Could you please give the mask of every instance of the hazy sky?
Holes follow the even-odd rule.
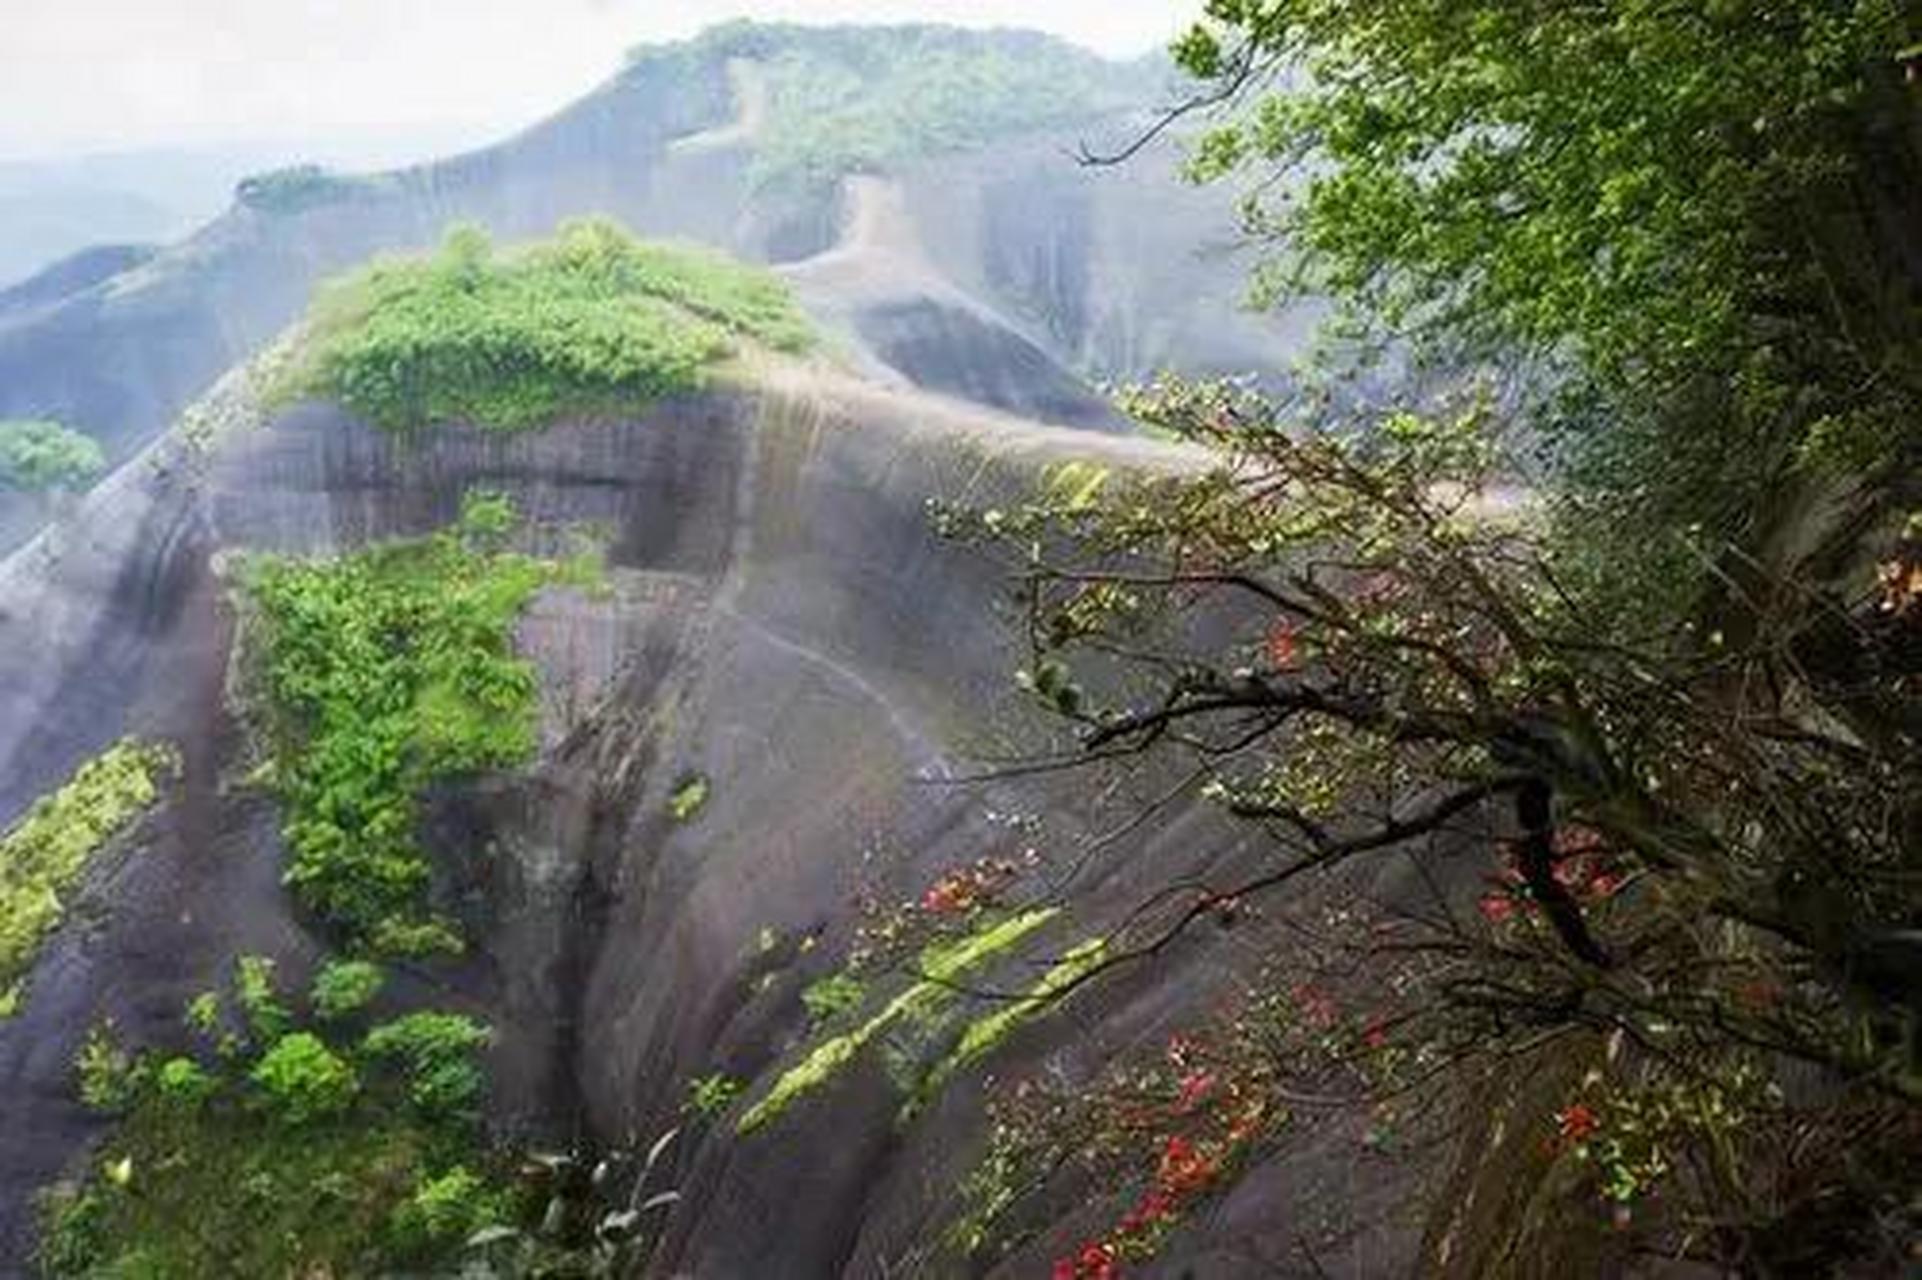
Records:
[[[527,123],[580,94],[616,69],[625,49],[636,42],[686,36],[711,23],[738,16],[808,21],[936,20],[968,25],[1038,25],[1110,54],[1134,54],[1161,43],[1202,6],[1198,0],[588,0],[0,0],[0,158],[164,145],[330,137],[383,130],[471,132],[473,141]]]

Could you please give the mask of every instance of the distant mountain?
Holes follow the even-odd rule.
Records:
[[[1164,366],[1279,374],[1302,340],[1300,318],[1251,316],[1239,307],[1245,265],[1218,251],[1235,240],[1234,211],[1221,192],[1190,189],[1176,179],[1174,147],[1156,148],[1124,168],[1089,171],[1070,158],[1076,143],[1125,140],[1171,92],[1159,62],[1111,63],[1050,36],[921,26],[823,29],[732,24],[685,43],[639,48],[621,73],[569,108],[498,145],[430,164],[362,177],[300,166],[255,176],[221,217],[134,269],[0,314],[0,415],[53,418],[98,437],[116,460],[136,451],[223,371],[256,350],[302,310],[316,281],[377,253],[432,245],[452,222],[479,221],[504,240],[544,234],[566,217],[605,212],[645,235],[695,239],[791,270],[809,307],[843,333],[852,356],[904,383],[1062,422],[1111,425],[1090,384],[1148,374]],[[29,532],[29,516],[0,506],[0,549]]]
[[[231,202],[236,183],[247,175],[304,159],[342,165],[388,164],[443,152],[451,143],[445,130],[374,139],[338,138],[252,142],[193,148],[165,148],[0,162],[0,289],[20,280],[51,262],[98,244],[175,241],[216,216]]]

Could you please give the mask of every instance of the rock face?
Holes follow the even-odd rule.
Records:
[[[376,177],[341,179],[278,205],[252,188],[232,210],[183,243],[156,253],[88,255],[0,298],[0,416],[52,417],[100,438],[116,462],[137,452],[225,370],[244,360],[303,311],[315,282],[378,253],[427,248],[455,221],[478,221],[504,240],[548,235],[563,218],[605,212],[644,236],[700,239],[752,260],[795,265],[888,235],[887,252],[908,248],[923,269],[890,285],[883,296],[835,288],[840,271],[815,272],[810,304],[852,327],[855,343],[901,381],[1052,421],[1113,426],[1086,382],[1148,375],[1165,367],[1279,374],[1295,346],[1296,322],[1253,317],[1238,308],[1245,266],[1224,256],[1235,227],[1227,193],[1187,190],[1174,177],[1172,147],[1117,170],[1083,170],[1069,158],[1077,142],[1125,139],[1138,124],[1127,112],[1008,134],[989,147],[898,163],[886,176],[896,186],[877,227],[872,184],[767,187],[754,168],[768,109],[756,67],[824,34],[782,30],[736,57],[724,41],[657,50],[563,113],[490,149]],[[37,512],[0,494],[0,551],[16,544],[36,527]],[[1006,32],[1000,54],[1017,62],[1053,48],[1038,36]],[[1157,102],[1154,77],[1140,75],[1139,106]]]
[[[246,753],[228,682],[236,625],[220,565],[235,550],[325,551],[444,526],[471,485],[505,489],[539,528],[596,527],[610,548],[610,592],[550,589],[524,617],[519,643],[542,673],[542,753],[530,770],[449,787],[431,799],[425,834],[443,877],[435,890],[479,942],[438,992],[496,1025],[491,1118],[505,1133],[639,1146],[681,1124],[689,1081],[721,1071],[745,1082],[750,1103],[796,1062],[807,1032],[800,991],[844,962],[864,888],[892,901],[916,895],[947,868],[1033,850],[1059,917],[983,975],[1015,990],[1173,877],[1225,875],[1261,856],[1199,808],[1178,804],[1086,859],[1087,838],[1133,812],[1134,790],[1105,796],[1076,776],[963,783],[980,759],[1040,742],[1008,679],[1013,660],[997,568],[932,534],[924,508],[929,497],[991,499],[1027,488],[1065,459],[1123,468],[1189,466],[1181,451],[1136,439],[1044,427],[814,367],[773,364],[625,422],[577,422],[511,438],[452,427],[398,440],[315,404],[260,424],[244,373],[228,379],[185,428],[159,440],[0,571],[0,823],[124,732],[165,739],[183,750],[186,777],[165,805],[101,862],[34,972],[24,1008],[0,1033],[0,1272],[24,1268],[32,1194],[76,1159],[96,1125],[74,1103],[70,1061],[84,1030],[106,1015],[138,1043],[179,1044],[179,1008],[244,951],[270,954],[297,977],[321,947],[278,883],[284,851],[273,801],[241,784]],[[677,1204],[647,1274],[726,1278],[969,1274],[937,1245],[983,1146],[983,1078],[1091,1070],[1123,1051],[1159,1044],[1233,982],[1250,935],[1207,931],[1021,1028],[988,1060],[963,1069],[911,1119],[875,1052],[746,1135],[728,1118],[690,1125],[670,1153]],[[1291,1123],[1286,1144],[1142,1274],[1267,1275],[1310,1229],[1328,1274],[1380,1274],[1404,1265],[1413,1243],[1389,1218],[1404,1175],[1354,1143],[1357,1118],[1332,1110]],[[1072,1202],[991,1274],[1028,1277],[1113,1217],[1112,1206]],[[669,816],[669,794],[694,775],[710,780],[708,803],[691,822]]]

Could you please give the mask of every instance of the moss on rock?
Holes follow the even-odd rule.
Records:
[[[84,872],[91,857],[157,799],[162,781],[177,767],[172,749],[127,739],[82,766],[64,786],[37,802],[0,840],[0,1019],[13,1015],[24,997],[25,980],[43,942],[62,920],[66,896]]]

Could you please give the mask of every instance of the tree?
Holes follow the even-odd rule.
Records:
[[[1912,215],[1922,188],[1922,118],[1904,68],[1918,32],[1916,6],[1897,0],[1840,5],[1821,0],[1562,4],[1489,0],[1423,0],[1386,6],[1362,0],[1211,0],[1205,18],[1176,47],[1178,59],[1230,113],[1199,142],[1192,169],[1203,180],[1244,172],[1263,179],[1245,206],[1250,232],[1275,248],[1258,277],[1264,293],[1333,296],[1366,333],[1450,362],[1491,359],[1530,373],[1541,396],[1533,424],[1545,430],[1580,520],[1641,534],[1699,523],[1755,556],[1782,548],[1782,530],[1819,522],[1814,493],[1867,477],[1849,514],[1903,509],[1922,422],[1922,227]],[[1702,574],[1672,558],[1634,584],[1634,592]],[[1834,550],[1801,528],[1795,547]],[[1855,526],[1843,518],[1827,530],[1847,539]],[[1667,540],[1636,537],[1645,554]]]
[[[83,489],[104,470],[107,459],[94,439],[47,420],[0,421],[0,487],[35,493]]]
[[[1197,923],[1302,890],[1313,878],[1365,859],[1405,859],[1426,887],[1418,902],[1354,902],[1377,923],[1346,943],[1378,1013],[1377,1032],[1424,1066],[1366,1080],[1384,1094],[1455,1087],[1492,1065],[1562,1063],[1593,1080],[1560,1100],[1604,1193],[1648,1216],[1642,1244],[1719,1263],[1795,1275],[1813,1259],[1900,1258],[1913,1184],[1900,1152],[1921,1133],[1922,866],[1914,836],[1922,812],[1922,774],[1907,691],[1922,668],[1922,541],[1888,545],[1880,585],[1854,600],[1784,581],[1803,606],[1746,645],[1677,628],[1649,635],[1580,582],[1538,503],[1503,487],[1512,467],[1486,404],[1472,400],[1445,413],[1292,424],[1276,406],[1232,385],[1165,382],[1131,400],[1138,417],[1209,450],[1216,463],[1202,475],[1130,479],[1070,467],[1031,502],[1011,510],[942,513],[948,532],[1005,549],[1015,571],[1032,654],[1021,681],[1077,734],[1063,767],[1174,757],[1192,786],[1272,842],[1270,865],[1243,883],[1171,885],[1078,981],[1155,954]],[[1798,660],[1818,636],[1858,655],[1856,678],[1832,683]],[[1502,1240],[1553,1254],[1538,1222],[1502,1221]],[[1781,1153],[1800,1160],[1791,1186]]]

